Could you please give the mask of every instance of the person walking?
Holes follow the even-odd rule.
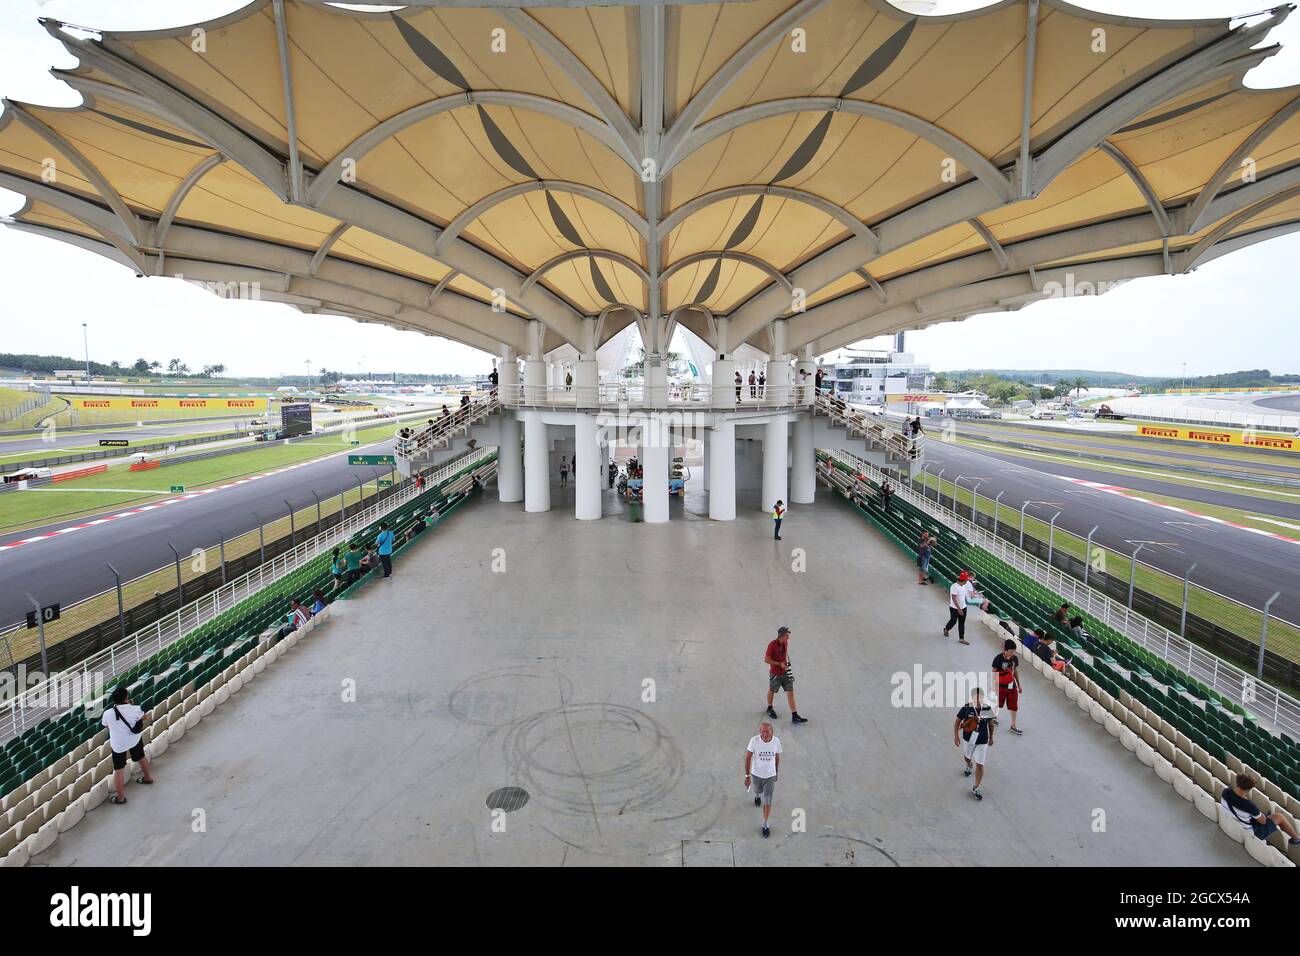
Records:
[[[132,701],[127,686],[118,686],[112,693],[112,705],[102,713],[101,725],[108,730],[110,747],[112,755],[114,795],[110,799],[111,803],[121,805],[127,802],[124,792],[126,769],[128,758],[135,761],[143,772],[136,782],[148,785],[155,783],[150,771],[150,761],[146,755],[142,734],[147,720],[142,709]]]
[[[889,513],[891,499],[894,495],[894,490],[888,479],[882,483],[880,490],[880,496],[883,510],[885,514]]]
[[[815,388],[817,393],[820,394],[823,389],[824,375],[824,369],[820,366],[817,367],[815,375]]]
[[[739,370],[736,373],[736,401],[740,401],[740,391],[745,383],[741,380]]]
[[[385,521],[380,523],[380,531],[376,539],[379,561],[383,569],[383,578],[389,578],[392,574],[392,563],[391,559],[396,536]]]
[[[970,583],[970,574],[966,571],[962,571],[950,589],[949,612],[948,622],[943,629],[943,636],[946,638],[955,623],[958,628],[960,644],[970,644],[965,638],[965,626],[967,610],[967,598],[973,596],[974,590]]]
[[[363,556],[356,541],[349,543],[346,555],[346,569],[347,575],[345,580],[344,587],[352,585],[362,574],[362,560]]]
[[[918,570],[918,585],[928,585],[930,582],[928,574],[928,570],[932,552],[932,540],[928,531],[922,531],[918,545],[916,562]]]
[[[780,533],[781,527],[786,510],[782,500],[778,500],[773,507],[772,516],[774,523],[774,540],[782,540]]]
[[[754,807],[762,807],[762,820],[761,833],[764,838],[770,837],[769,820],[775,785],[779,772],[779,766],[782,747],[779,738],[774,735],[772,725],[764,720],[759,726],[758,733],[751,738],[747,746],[744,761],[745,776],[744,781],[746,788],[754,794]]]
[[[346,559],[342,554],[340,548],[336,547],[331,551],[331,571],[333,578],[333,586],[332,593],[341,590],[344,586],[344,577],[347,571],[347,563]]]
[[[757,398],[757,378],[755,372],[751,370],[748,377],[748,381],[751,398]]]
[[[565,487],[567,483],[569,471],[569,464],[567,456],[562,455],[560,461],[559,467],[560,483],[561,487]]]
[[[758,394],[760,399],[766,399],[766,392],[765,388],[767,380],[765,373],[765,371],[760,371],[758,379]]]
[[[954,745],[962,748],[964,763],[963,776],[970,777],[974,772],[974,783],[971,792],[978,801],[983,799],[981,787],[989,748],[993,747],[995,718],[990,707],[985,703],[983,691],[977,687],[972,690],[971,700],[958,711],[953,727],[954,735]]]
[[[999,709],[1005,707],[1011,713],[1010,732],[1019,736],[1023,733],[1016,725],[1021,684],[1019,677],[1019,657],[1015,654],[1016,642],[1009,638],[1004,641],[1003,650],[993,659],[992,669],[997,685],[998,696],[997,701]]]
[[[499,382],[499,373],[495,366],[494,366],[489,376],[492,386],[491,391],[495,393],[497,391]]]
[[[789,656],[788,645],[791,632],[787,626],[783,626],[778,629],[777,637],[767,645],[764,661],[769,667],[769,684],[766,715],[774,719],[779,718],[773,707],[775,693],[779,690],[784,690],[787,695],[787,701],[791,711],[791,722],[796,724],[808,722],[798,713],[793,689],[794,681],[792,663]]]

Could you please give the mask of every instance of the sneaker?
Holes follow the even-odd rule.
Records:
[[[1018,728],[1012,725],[1009,729],[1011,733],[1018,735],[1022,735],[1023,731]]]
[[[964,645],[968,645],[971,643],[970,642],[963,638],[959,638],[959,643]]]
[[[754,806],[758,808],[761,804],[761,797],[755,795],[754,800]]]
[[[778,715],[772,706],[768,706],[766,711],[766,715],[774,719],[778,719]]]
[[[973,771],[971,767],[965,767],[963,770],[963,776],[968,777],[972,775]]]
[[[978,787],[973,787],[971,792],[977,800],[982,801],[983,796],[981,791]]]
[[[1289,845],[1294,846],[1300,846],[1300,838],[1292,838],[1288,840]]]
[[[944,629],[942,633],[942,637],[946,638],[950,635],[947,629]]]
[[[763,838],[770,838],[770,829],[768,825],[764,824],[761,831]]]
[[[807,719],[801,716],[797,713],[793,713],[791,719],[792,723],[798,724],[808,722]]]

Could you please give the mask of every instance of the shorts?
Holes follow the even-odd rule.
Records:
[[[1018,711],[1018,687],[998,684],[998,707],[1005,707],[1011,711]]]
[[[924,573],[928,571],[930,560],[930,556],[918,556],[916,562],[917,567]]]
[[[793,688],[794,679],[792,675],[788,673],[770,675],[769,680],[769,691],[775,693],[781,690],[792,692]]]
[[[113,770],[121,770],[126,767],[128,754],[129,753],[130,758],[138,763],[145,758],[145,746],[142,738],[127,752],[120,753],[115,751],[112,752]]]
[[[773,798],[776,777],[763,777],[755,775],[751,775],[751,787],[753,795],[761,799],[762,805],[771,806]]]
[[[1271,819],[1266,819],[1265,824],[1259,824],[1252,821],[1251,826],[1256,837],[1262,840],[1266,840],[1270,835],[1278,830],[1278,826],[1276,822]]]
[[[973,733],[969,739],[965,740],[964,745],[964,753],[966,758],[981,766],[985,766],[988,745],[975,743],[979,736]]]

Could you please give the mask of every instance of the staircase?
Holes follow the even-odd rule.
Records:
[[[470,450],[499,444],[501,404],[495,393],[459,409],[447,417],[435,418],[433,424],[416,429],[402,428],[395,433],[395,456],[397,469],[403,477],[410,477],[413,467],[422,466],[436,467]]]
[[[900,428],[882,416],[865,414],[826,394],[818,394],[813,408],[814,448],[849,451],[879,467],[895,469],[914,476],[919,473],[924,459],[924,435],[914,439],[903,435]]]

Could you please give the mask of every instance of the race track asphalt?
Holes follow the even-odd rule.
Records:
[[[286,471],[103,524],[82,528],[0,552],[0,627],[22,619],[32,605],[26,596],[29,592],[42,603],[68,604],[111,588],[114,580],[107,566],[111,561],[126,581],[173,562],[169,542],[183,557],[196,548],[206,549],[258,526],[286,514],[286,498],[296,511],[315,504],[314,491],[323,501],[389,470],[384,468],[348,466],[347,454],[391,454],[391,439],[369,445],[355,447]],[[84,517],[0,536],[0,545],[88,522]],[[124,504],[120,511],[136,507],[138,503]]]
[[[1155,542],[1142,549],[1141,561],[1181,577],[1194,561],[1197,565],[1192,581],[1258,608],[1275,591],[1281,591],[1272,612],[1289,621],[1300,621],[1300,591],[1295,570],[1300,559],[1300,544],[1177,513],[1149,504],[1062,480],[1061,476],[1123,487],[1127,489],[1281,515],[1300,525],[1300,506],[1120,474],[1001,454],[989,453],[950,443],[927,441],[926,458],[931,475],[943,468],[945,482],[964,475],[961,486],[968,489],[981,478],[979,493],[991,499],[1003,490],[1002,504],[1018,509],[1027,501],[1050,501],[1056,504],[1031,506],[1029,514],[1046,522],[1059,508],[1058,527],[1084,538],[1097,525],[1094,543],[1121,553],[1132,553],[1138,541]],[[1300,532],[1278,525],[1277,533],[1300,539]]]

